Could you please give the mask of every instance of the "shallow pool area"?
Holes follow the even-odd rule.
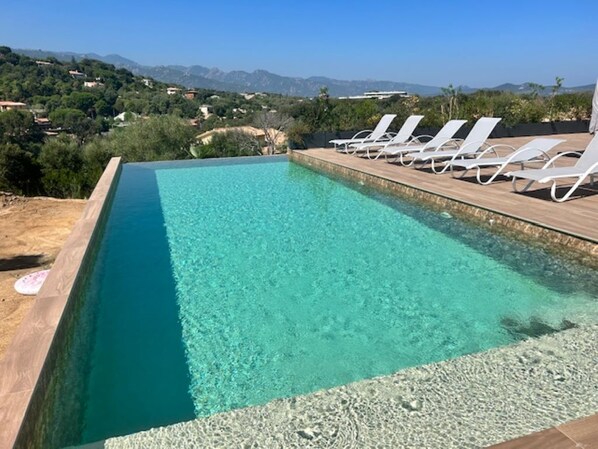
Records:
[[[53,447],[86,443],[311,392],[506,345],[532,337],[595,324],[598,308],[598,273],[431,210],[375,192],[361,185],[338,182],[280,158],[124,165],[83,299],[85,304],[81,319],[85,330],[68,378],[62,379],[64,393],[81,399],[75,415],[57,414]]]

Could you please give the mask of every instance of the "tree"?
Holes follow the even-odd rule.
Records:
[[[106,117],[111,116],[112,112],[112,108],[103,98],[99,100],[94,104],[94,108],[97,115],[98,116]]]
[[[26,111],[16,110],[11,110],[4,112],[0,112],[0,143],[9,143],[17,145],[25,151],[36,152],[39,145],[43,141],[44,135],[36,125],[32,114]]]
[[[283,143],[283,139],[285,138],[285,133],[289,128],[293,122],[293,118],[281,113],[269,111],[262,111],[264,112],[257,113],[254,119],[255,125],[263,131],[265,136],[265,140],[269,155],[275,154],[277,146]]]
[[[564,78],[557,76],[556,76],[555,80],[555,84],[552,88],[552,93],[553,97],[556,96],[562,87],[564,80]]]
[[[133,162],[167,160],[187,159],[191,157],[190,148],[194,140],[196,132],[185,120],[172,116],[157,116],[143,120],[139,120],[124,128],[118,130],[109,137],[111,145],[117,155],[121,155],[126,162]]]
[[[63,103],[64,107],[69,108],[77,109],[83,112],[87,115],[92,108],[97,100],[96,96],[90,93],[86,92],[73,92],[63,99]]]
[[[531,91],[531,95],[534,99],[535,98],[547,88],[543,85],[537,83],[531,82],[526,82],[527,86]]]
[[[451,120],[459,115],[459,111],[458,96],[461,92],[460,88],[455,89],[451,83],[446,87],[441,89],[442,93],[445,98],[446,103],[441,104],[441,114],[446,117],[445,122]]]
[[[98,136],[94,138],[85,145],[82,150],[83,151],[84,167],[86,173],[88,185],[94,187],[111,158],[115,156],[115,150],[112,145],[110,139]]]
[[[0,189],[10,191],[19,194],[33,194],[38,192],[40,178],[41,174],[39,166],[31,153],[23,150],[16,144],[7,143],[9,144],[0,144]]]
[[[64,198],[73,197],[81,197],[86,193],[85,173],[83,169],[84,162],[82,153],[77,143],[66,135],[62,135],[54,139],[49,140],[43,147],[39,157],[42,173],[42,184],[45,192],[51,196]]]
[[[86,118],[86,116],[81,110],[72,108],[61,108],[57,109],[49,114],[49,118],[53,124],[55,126],[67,129],[71,129],[74,125],[75,126]]]
[[[320,89],[318,97],[322,99],[326,100],[330,98],[329,91],[327,86],[324,86],[320,88]]]
[[[552,88],[552,94],[550,104],[550,119],[554,121],[557,117],[556,116],[555,105],[556,107],[556,97],[562,87],[563,82],[564,78],[557,76],[556,76],[555,80],[555,84]]]
[[[87,141],[91,137],[99,133],[100,129],[100,125],[94,120],[90,118],[86,117],[84,119],[77,122],[72,125],[70,129],[76,138],[79,145],[81,145]]]

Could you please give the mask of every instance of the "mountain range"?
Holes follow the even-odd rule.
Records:
[[[225,72],[217,68],[209,68],[198,65],[186,66],[174,65],[146,66],[116,54],[112,54],[104,56],[93,53],[60,52],[25,49],[17,49],[13,51],[35,58],[53,57],[61,61],[78,60],[85,58],[99,60],[130,71],[134,74],[153,78],[159,81],[181,85],[190,88],[199,88],[238,92],[262,92],[275,93],[292,96],[312,97],[318,95],[320,88],[326,86],[330,95],[334,97],[359,95],[367,91],[406,91],[411,94],[426,96],[442,94],[441,87],[390,81],[362,80],[345,81],[319,76],[306,78],[282,76],[263,70],[256,70],[252,72],[238,71]],[[485,89],[507,91],[521,93],[532,92],[527,84],[507,84]],[[585,86],[564,87],[561,92],[593,91],[594,85],[590,84]],[[470,93],[480,89],[460,85],[461,92]],[[544,93],[550,92],[548,87]]]

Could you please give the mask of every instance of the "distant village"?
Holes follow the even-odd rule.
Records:
[[[59,127],[53,127],[51,121],[46,115],[46,111],[42,109],[37,109],[27,103],[4,100],[0,100],[0,112],[15,110],[24,110],[33,113],[35,123],[46,136],[55,136],[62,132],[70,131]],[[238,126],[217,128],[199,134],[196,139],[198,143],[205,144],[209,143],[216,134],[225,132],[234,131],[242,132],[251,135],[265,146],[265,131],[251,126]],[[88,79],[86,74],[77,70],[68,70],[69,75],[75,79],[83,80],[83,88],[92,89],[105,87],[101,78]],[[125,127],[129,125],[131,120],[147,118],[132,112],[122,112],[113,118],[115,127]],[[166,87],[166,95],[179,95],[189,100],[195,100],[200,92],[194,89],[185,90],[174,86]],[[213,106],[208,104],[202,104],[199,108],[198,112],[204,120],[213,115]],[[259,96],[266,97],[267,93],[256,92],[254,93],[240,93],[247,101]],[[191,126],[199,128],[200,124],[200,118],[186,119]],[[150,88],[154,88],[154,80],[145,77],[142,81],[144,85]],[[53,62],[38,60],[34,62],[39,66],[52,66]],[[247,110],[240,108],[234,108],[233,113],[246,114]],[[217,95],[211,95],[210,99],[217,100],[221,97]],[[280,143],[287,138],[283,135]]]

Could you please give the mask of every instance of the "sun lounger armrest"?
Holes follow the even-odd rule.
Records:
[[[464,145],[463,145],[457,149],[457,153],[454,155],[454,159],[455,158],[465,153],[466,155],[468,147],[474,146],[478,146],[481,148],[484,143],[484,141],[475,141],[473,142],[469,142],[468,144]],[[478,150],[476,152],[480,150],[478,148]]]
[[[372,135],[370,134],[374,131],[372,130],[364,130],[357,132],[351,139],[351,140],[356,139],[363,133],[368,133],[367,135],[363,137],[364,139],[368,137],[366,136]]]
[[[496,152],[496,148],[502,147],[509,148],[512,152],[513,150],[514,153],[515,149],[513,146],[505,144],[497,144],[490,146],[481,152],[476,159],[480,159],[484,157],[486,155],[491,152],[494,153],[494,157],[499,157],[498,153]]]
[[[429,140],[428,141],[433,139],[435,137],[431,135],[420,135],[418,136],[412,136],[411,141],[417,141],[417,143],[425,143],[420,141],[423,138],[429,138]]]
[[[568,155],[576,155],[581,157],[581,153],[577,151],[568,151],[566,152],[560,153],[555,156],[547,161],[545,165],[541,168],[547,168],[551,166],[554,166],[554,162],[560,158],[561,157]]]
[[[382,145],[382,150],[384,150],[390,147],[407,147],[415,143],[419,143],[413,140],[415,139],[412,139],[405,143],[400,143],[392,142],[392,140],[389,140],[384,142],[380,142]]]
[[[432,151],[434,152],[443,151],[445,146],[449,145],[450,144],[457,144],[464,141],[463,140],[463,139],[450,138],[440,143],[438,146],[431,148],[423,150],[424,151]]]
[[[391,139],[397,134],[392,132],[387,132],[376,139],[372,141],[375,142],[385,142]]]

